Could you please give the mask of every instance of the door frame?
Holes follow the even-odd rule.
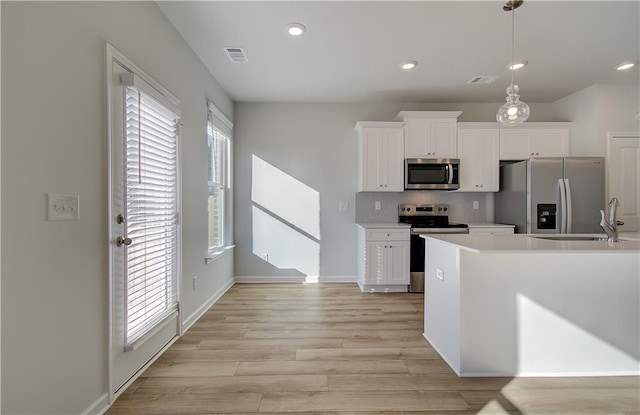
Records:
[[[113,249],[117,235],[114,235],[112,224],[115,218],[115,213],[113,209],[113,188],[114,184],[113,175],[113,156],[115,137],[112,102],[113,75],[113,63],[116,62],[137,75],[167,97],[180,101],[111,45],[105,41],[106,90],[107,124],[107,229],[108,239],[107,243],[108,259],[108,364],[108,392],[110,405],[159,357],[179,338],[183,335],[182,312],[182,224],[181,147],[180,133],[178,134],[177,147],[177,207],[178,211],[176,284],[178,307],[176,335],[163,347],[154,354],[150,360],[134,373],[130,379],[120,386],[115,384],[114,371],[115,356],[113,352],[114,308],[114,301],[113,278],[114,273],[113,262]]]
[[[607,132],[606,153],[606,170],[605,196],[606,194],[605,207],[611,198],[616,195],[610,195],[611,175],[611,160],[612,156],[611,154],[613,141],[617,139],[637,139],[640,145],[640,126],[637,131],[633,132]],[[620,230],[624,232],[624,227]],[[640,171],[640,164],[638,167]]]

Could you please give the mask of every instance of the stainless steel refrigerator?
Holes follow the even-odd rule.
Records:
[[[599,211],[605,208],[605,160],[601,157],[571,157],[569,158],[537,158],[505,165],[500,168],[500,191],[495,194],[495,222],[516,225],[516,233],[601,233]]]

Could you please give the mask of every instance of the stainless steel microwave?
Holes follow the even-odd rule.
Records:
[[[412,158],[410,159],[405,159],[405,190],[454,190],[459,188],[459,159],[430,159]]]

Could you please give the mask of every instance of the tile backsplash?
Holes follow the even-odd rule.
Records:
[[[493,222],[494,209],[493,204],[493,193],[462,193],[443,191],[406,191],[397,193],[375,192],[361,192],[356,194],[355,207],[356,223],[394,223],[398,221],[398,205],[404,203],[423,204],[440,203],[450,205],[449,220],[453,222],[468,223],[488,223]],[[381,209],[375,210],[375,201],[380,201]],[[473,209],[473,201],[478,201],[479,209]]]

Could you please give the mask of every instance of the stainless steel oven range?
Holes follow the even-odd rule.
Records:
[[[468,234],[468,225],[464,224],[449,222],[448,214],[449,210],[449,205],[443,204],[423,204],[419,205],[409,204],[400,204],[398,208],[399,222],[406,223],[411,225],[410,249],[410,281],[409,292],[424,292],[425,252],[425,240],[419,236],[425,234],[444,234],[459,233]]]

